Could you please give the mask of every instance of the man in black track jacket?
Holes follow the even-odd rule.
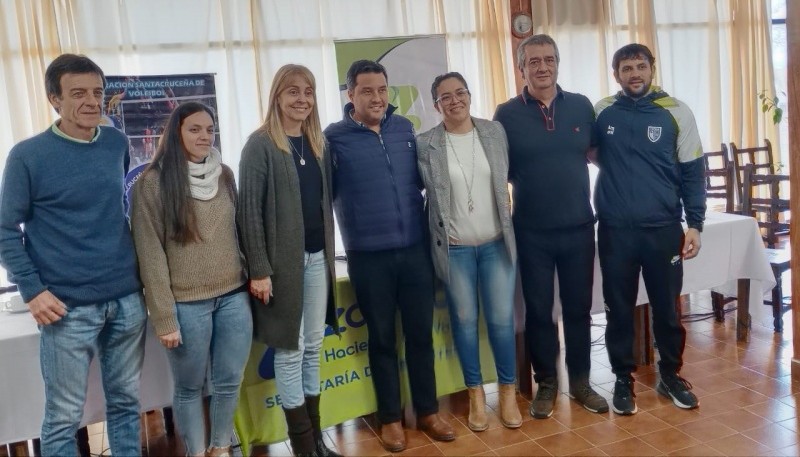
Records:
[[[677,407],[688,409],[696,408],[699,403],[688,382],[679,376],[686,333],[681,323],[677,305],[682,285],[683,261],[695,257],[699,251],[706,206],[703,155],[695,119],[687,105],[652,85],[655,59],[648,48],[639,44],[630,44],[618,50],[613,58],[614,75],[622,90],[615,95],[602,100],[595,106],[598,144],[597,161],[600,170],[595,193],[595,204],[598,220],[598,248],[603,277],[603,288],[607,317],[606,343],[612,369],[617,377],[612,407],[616,414],[629,415],[637,413],[631,374],[636,368],[633,356],[633,315],[641,270],[653,313],[653,328],[660,355],[658,392],[670,398]],[[684,210],[688,229],[684,232],[681,223]]]

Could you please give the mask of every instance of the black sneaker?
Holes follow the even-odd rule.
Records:
[[[529,412],[532,417],[539,419],[549,418],[553,413],[554,406],[558,392],[557,380],[554,378],[548,378],[538,383],[538,390],[536,395],[530,406]]]
[[[633,389],[634,379],[629,376],[621,376],[617,378],[615,385],[612,403],[612,409],[616,414],[623,415],[633,415],[639,411],[634,399],[635,395]]]
[[[696,396],[691,392],[692,384],[676,374],[662,375],[656,388],[657,392],[662,395],[671,399],[676,406],[683,409],[693,409],[699,407],[699,402]]]

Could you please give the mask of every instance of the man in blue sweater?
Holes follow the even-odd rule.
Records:
[[[388,80],[385,68],[377,62],[362,60],[353,63],[347,73],[349,103],[344,107],[344,119],[325,128],[333,165],[333,204],[347,253],[349,276],[369,330],[369,357],[373,383],[376,393],[383,446],[390,452],[400,452],[407,446],[401,422],[400,378],[395,334],[396,314],[399,308],[405,339],[405,357],[414,408],[418,416],[418,426],[436,440],[451,441],[455,437],[452,427],[438,415],[432,339],[434,293],[434,274],[428,246],[414,131],[410,121],[394,113],[396,108],[388,104]]]
[[[527,84],[519,95],[498,106],[494,118],[504,126],[509,141],[509,180],[513,186],[513,221],[519,257],[520,280],[526,307],[525,330],[537,391],[528,411],[534,418],[545,419],[552,416],[559,392],[557,368],[560,350],[558,322],[553,319],[554,295],[554,274],[558,275],[567,372],[569,381],[569,395],[590,412],[601,413],[608,412],[608,402],[590,384],[591,360],[591,308],[595,245],[594,216],[590,202],[587,153],[596,142],[594,135],[594,113],[591,102],[584,95],[563,90],[557,82],[560,56],[556,42],[549,35],[539,34],[524,39],[517,47],[517,66]]]
[[[633,317],[641,270],[653,314],[653,329],[660,356],[658,392],[671,399],[676,406],[686,409],[696,408],[699,403],[688,382],[679,376],[685,342],[685,333],[678,310],[683,276],[683,261],[695,257],[699,253],[705,210],[705,180],[702,147],[694,117],[687,105],[652,85],[655,59],[648,48],[639,44],[631,44],[621,48],[615,53],[612,64],[614,75],[622,90],[615,95],[602,100],[596,105],[599,146],[597,161],[600,171],[596,187],[595,202],[599,222],[598,249],[603,276],[603,290],[607,316],[606,343],[612,370],[617,376],[612,405],[615,414],[627,415],[636,414],[632,373],[636,368],[633,353],[634,324]],[[684,232],[681,223],[684,210],[688,229]]]
[[[0,190],[0,261],[19,290],[41,330],[40,357],[46,397],[45,413],[41,434],[41,452],[44,457],[77,455],[75,434],[82,419],[90,362],[96,354],[100,362],[105,393],[110,446],[114,455],[131,456],[140,454],[139,379],[143,358],[146,312],[143,304],[135,254],[124,208],[124,178],[129,163],[127,138],[115,128],[99,126],[105,85],[103,71],[86,56],[63,54],[48,66],[45,76],[48,100],[61,118],[43,132],[16,145],[9,153]]]

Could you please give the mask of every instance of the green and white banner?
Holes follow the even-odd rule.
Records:
[[[348,41],[335,41],[335,47],[338,73],[343,105],[348,101],[346,83],[346,73],[353,62],[362,59],[374,60],[382,64],[387,69],[389,88],[389,103],[397,107],[397,113],[409,119],[417,132],[425,132],[441,122],[434,107],[430,89],[435,77],[448,71],[445,37],[442,35],[430,36]]]
[[[326,330],[321,357],[321,369],[320,380],[322,395],[321,412],[322,426],[327,427],[374,412],[376,404],[368,357],[368,336],[366,323],[355,300],[349,281],[341,277],[336,284],[336,300],[339,317],[341,338],[336,336],[330,327]],[[274,379],[274,351],[254,341],[241,388],[238,408],[235,417],[235,426],[245,455],[249,455],[250,445],[271,443],[283,441],[287,438],[285,421]],[[440,293],[434,313],[433,337],[437,394],[443,396],[465,389],[459,361],[453,345],[448,311]],[[488,342],[485,326],[481,320],[480,329],[480,355],[484,381],[489,382],[496,380],[494,362]],[[405,405],[410,398],[403,346],[403,340],[398,318],[398,342],[402,382],[402,394]]]

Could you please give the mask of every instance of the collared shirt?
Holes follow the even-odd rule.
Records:
[[[354,110],[350,110],[348,114],[349,114],[350,119],[358,125],[362,127],[369,128],[369,126],[368,126],[362,122],[355,119],[354,114]],[[381,124],[386,118],[386,113],[384,113],[383,117],[382,115]]]
[[[61,130],[58,126],[61,121],[60,119],[52,124],[52,130],[56,135],[74,142],[87,144],[96,142],[100,134],[101,129],[96,127],[94,135],[91,140],[85,140],[73,137],[68,135]]]
[[[589,180],[586,154],[589,147],[595,143],[594,132],[594,112],[591,102],[583,95],[564,91],[558,86],[556,96],[549,106],[531,96],[525,87],[521,94],[498,106],[494,119],[502,124],[506,132],[509,145],[509,181],[514,185],[514,226],[536,230],[574,228],[593,223],[594,217],[590,202]]]

